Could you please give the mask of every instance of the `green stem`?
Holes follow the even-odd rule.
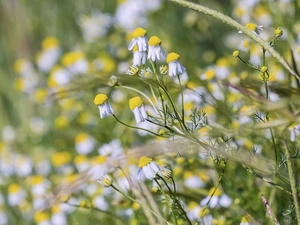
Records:
[[[120,87],[134,91],[142,95],[147,99],[154,109],[157,114],[159,115],[159,113],[157,109],[149,97],[144,93],[134,88],[122,85],[119,85],[119,87]]]
[[[161,137],[160,135],[149,130],[142,128],[129,125],[121,121],[113,114],[112,113],[113,116],[117,121],[125,126],[129,127],[130,128],[142,130],[152,134],[156,136]]]
[[[297,183],[296,183],[294,167],[292,163],[292,159],[290,154],[290,150],[286,141],[285,140],[286,144],[286,150],[285,152],[286,156],[286,160],[288,168],[288,172],[290,180],[290,184],[293,197],[295,208],[297,220],[297,224],[300,225],[300,210],[298,194],[297,187]]]
[[[181,98],[182,112],[182,119],[183,125],[185,123],[184,120],[185,113],[184,112],[184,98],[183,91],[181,83],[180,77],[178,74],[177,76],[179,83],[180,88]]]
[[[157,180],[158,179],[154,179],[154,180],[157,184],[159,186],[160,190],[162,193],[166,201],[167,205],[169,209],[170,210],[171,210],[172,215],[173,219],[173,223],[176,225],[177,225],[177,219],[175,214],[173,210],[169,201],[168,197],[162,188],[160,184]]]

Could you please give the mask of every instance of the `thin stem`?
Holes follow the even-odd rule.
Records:
[[[298,194],[297,187],[297,183],[296,183],[294,167],[292,161],[291,155],[290,154],[290,150],[288,146],[287,142],[285,139],[286,149],[285,153],[286,155],[286,160],[288,168],[288,172],[290,180],[290,184],[292,192],[295,208],[297,220],[297,224],[300,225],[300,210]]]
[[[146,129],[142,128],[129,125],[119,120],[115,115],[116,114],[112,114],[113,116],[117,121],[125,126],[129,127],[130,128],[142,130],[152,134],[156,136],[160,137],[162,136],[158,134]]]
[[[180,77],[177,73],[177,77],[179,82],[180,89],[181,97],[182,113],[182,122],[185,123],[184,120],[185,113],[184,112],[184,98],[183,91],[181,83]]]
[[[175,214],[172,208],[171,207],[168,197],[162,188],[160,184],[157,180],[158,179],[154,179],[154,180],[157,184],[159,186],[160,190],[162,193],[165,199],[169,209],[171,210],[172,215],[173,219],[173,223],[176,225],[177,225],[177,219]]]
[[[149,97],[144,93],[134,88],[128,86],[120,85],[118,86],[120,87],[134,91],[142,95],[147,99],[154,109],[157,114],[159,115],[159,113],[157,109]]]

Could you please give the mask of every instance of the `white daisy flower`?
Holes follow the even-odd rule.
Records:
[[[139,52],[143,52],[147,51],[148,46],[147,41],[147,36],[146,38],[147,31],[144,29],[140,27],[139,27],[135,29],[132,35],[133,37],[133,38],[128,47],[128,50],[132,50],[133,49],[136,44]]]
[[[92,152],[95,146],[95,140],[86,133],[82,132],[78,134],[77,135],[75,139],[75,148],[78,153],[82,155],[86,155]]]
[[[156,176],[156,172],[157,174],[160,170],[159,166],[154,162],[153,163],[152,159],[145,156],[143,156],[139,159],[139,163],[138,168],[139,166],[138,175],[138,179],[143,179],[144,177],[147,179],[151,180],[155,178]]]
[[[165,60],[166,56],[166,54],[164,50],[161,45],[162,41],[156,36],[153,36],[149,39],[148,44],[149,44],[148,59],[151,59],[153,61],[161,60]]]
[[[110,114],[114,114],[114,112],[107,100],[108,97],[104,94],[99,94],[95,97],[94,102],[94,104],[98,106],[100,113],[100,115],[101,119],[102,119],[109,116]]]
[[[232,199],[227,195],[223,193],[222,192],[218,187],[216,191],[214,186],[213,188],[210,189],[207,197],[205,197],[202,201],[201,199],[200,205],[203,207],[208,204],[209,207],[212,208],[223,206],[221,207],[227,207],[231,205],[232,201]],[[212,195],[213,193],[213,197]]]
[[[111,177],[106,174],[103,175],[96,181],[106,187],[110,187],[112,185],[113,181]]]
[[[8,188],[8,204],[11,206],[16,206],[18,205],[25,199],[26,195],[24,190],[17,184],[13,183],[14,184],[10,184]]]
[[[147,114],[141,98],[138,95],[137,97],[131,98],[129,101],[129,107],[133,112],[137,123],[144,122],[148,117],[148,115]]]
[[[180,56],[179,54],[172,52],[170,53],[169,53],[166,59],[167,64],[168,62],[169,70],[169,76],[171,77],[184,74],[185,76],[186,72],[186,68],[182,66],[180,62],[179,63]]]
[[[243,216],[239,225],[248,225],[252,224],[253,219],[249,214],[245,214],[247,215]]]
[[[250,30],[254,32],[256,35],[259,35],[262,30],[263,32],[263,26],[257,25],[253,23],[247,23],[245,27]],[[239,31],[239,33],[244,33],[241,31]]]

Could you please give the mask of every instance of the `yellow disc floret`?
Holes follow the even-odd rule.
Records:
[[[154,46],[161,45],[161,41],[162,42],[157,36],[153,36],[149,39],[148,43],[150,46]]]
[[[94,102],[95,105],[100,105],[104,104],[108,97],[104,94],[99,94],[95,97]]]
[[[142,37],[146,35],[147,33],[148,32],[144,29],[140,27],[139,27],[135,29],[132,35],[134,39],[135,38]]]
[[[68,163],[72,160],[72,156],[71,153],[64,151],[62,152],[57,152],[53,154],[51,159],[53,164],[55,167],[59,167]]]
[[[36,175],[32,177],[31,180],[31,184],[34,185],[40,184],[43,183],[44,179],[41,175]]]
[[[145,156],[142,156],[139,160],[139,162],[138,167],[141,168],[149,164],[152,160],[152,159]]]
[[[179,60],[180,56],[179,54],[172,52],[168,54],[166,61],[168,63]]]
[[[201,208],[199,211],[199,214],[198,215],[202,217],[203,217],[209,214],[209,209],[205,208]]]
[[[133,110],[138,107],[141,107],[143,103],[141,98],[138,96],[137,97],[131,98],[129,101],[129,107],[132,111]]]
[[[35,213],[34,217],[34,221],[37,223],[41,223],[41,222],[49,220],[49,216],[48,213],[44,212],[38,212],[36,213]]]
[[[12,184],[10,184],[8,188],[8,192],[11,193],[18,193],[21,189],[19,185],[14,183]]]
[[[221,196],[222,192],[219,188],[215,189],[215,187],[214,187],[210,189],[208,193],[208,196],[213,196],[211,195],[217,196]]]
[[[75,139],[75,142],[78,143],[85,141],[88,137],[88,135],[89,134],[85,133],[82,132],[78,134]]]
[[[246,28],[251,30],[254,31],[256,30],[257,26],[256,24],[252,23],[247,23],[246,26]]]
[[[54,48],[58,46],[59,44],[59,42],[57,38],[50,36],[48,37],[47,37],[43,40],[42,44],[42,48],[45,49]]]
[[[105,156],[100,155],[95,158],[95,163],[98,164],[103,164],[107,161],[107,157]]]

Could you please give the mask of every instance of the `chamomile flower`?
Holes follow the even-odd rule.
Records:
[[[83,172],[87,170],[89,167],[89,162],[87,156],[83,155],[77,155],[74,159],[74,163],[76,167],[79,172]]]
[[[129,101],[129,107],[133,112],[137,123],[144,122],[148,117],[148,115],[147,114],[141,98],[138,95],[137,97],[131,98]]]
[[[151,180],[155,178],[156,176],[156,172],[157,174],[160,170],[159,166],[153,161],[152,160],[152,159],[145,156],[143,156],[139,159],[139,163],[138,168],[139,166],[138,175],[138,179],[143,179],[144,177],[147,179]]]
[[[249,214],[245,214],[247,215],[243,216],[239,225],[250,225],[253,220],[253,219]]]
[[[105,187],[110,187],[112,185],[113,181],[111,177],[106,174],[103,175],[96,181],[101,184]]]
[[[61,207],[58,205],[57,205],[53,207],[51,211],[52,211],[51,217],[50,221],[51,219],[51,224],[60,225],[66,225],[67,223],[67,218],[66,214],[62,211],[62,207]]]
[[[37,225],[49,225],[51,224],[49,214],[45,212],[41,211],[37,212],[34,215],[34,220]]]
[[[114,114],[114,112],[112,108],[108,102],[107,99],[108,97],[104,94],[99,94],[95,97],[94,102],[94,104],[98,106],[100,113],[100,115],[101,119],[102,119],[110,115],[110,114]]]
[[[263,32],[263,26],[257,25],[253,23],[247,23],[245,27],[253,32],[257,35],[259,35],[262,30]],[[241,31],[239,31],[239,33],[244,33]]]
[[[161,60],[165,60],[166,56],[166,54],[164,50],[161,45],[162,41],[156,36],[152,36],[149,40],[148,43],[149,47],[148,56],[147,58],[152,60],[153,61]]]
[[[200,204],[202,207],[208,204],[209,207],[211,208],[220,207],[220,206],[224,207],[228,207],[232,203],[232,199],[227,195],[223,193],[222,192],[218,187],[215,191],[215,187],[214,187],[210,189],[207,197],[206,197],[202,200],[201,200]],[[213,197],[212,195],[213,193]]]
[[[144,65],[146,63],[147,57],[147,52],[145,51],[139,51],[137,46],[136,44],[133,48],[133,58],[132,63],[133,61],[133,66],[137,66]]]
[[[30,182],[31,187],[31,191],[34,196],[43,196],[46,192],[50,185],[49,181],[44,178],[43,176],[39,175],[35,175],[31,177]]]
[[[126,72],[126,74],[133,76],[138,74],[140,70],[137,66],[134,65],[130,66],[130,67]]]
[[[13,183],[9,185],[8,190],[8,202],[10,206],[16,206],[20,204],[25,198],[26,196],[25,192],[18,184],[14,183]]]
[[[75,148],[78,153],[84,155],[86,155],[92,152],[95,146],[95,140],[86,133],[82,132],[78,134],[77,135],[75,139]]]
[[[133,38],[128,47],[128,50],[132,50],[133,49],[136,44],[139,52],[143,52],[147,51],[148,46],[147,39],[146,34],[147,36],[147,31],[144,29],[140,27],[139,27],[135,29],[132,35],[133,37]]]
[[[43,40],[42,45],[42,51],[37,54],[37,63],[38,67],[42,72],[46,72],[50,71],[53,66],[56,62],[60,56],[61,52],[61,50],[59,46],[59,41],[54,37],[47,37]]]
[[[290,140],[291,142],[295,142],[297,136],[298,138],[300,135],[300,125],[291,125],[288,129],[290,133]]]
[[[180,62],[179,63],[180,56],[179,54],[172,52],[170,53],[169,53],[166,59],[166,61],[168,64],[169,68],[168,69],[170,78],[171,77],[179,75],[186,74],[186,68],[182,66]]]

